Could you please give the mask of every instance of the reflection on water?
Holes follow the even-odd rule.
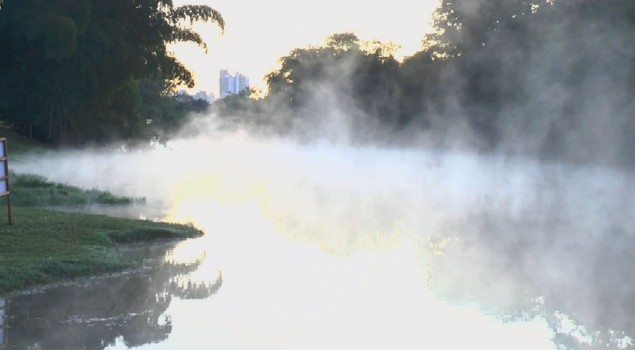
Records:
[[[144,255],[147,265],[137,272],[91,279],[70,284],[54,286],[41,291],[36,290],[10,298],[11,311],[9,315],[9,349],[102,349],[120,338],[126,346],[132,347],[166,340],[173,329],[168,309],[173,299],[194,299],[207,298],[216,293],[222,283],[222,278],[218,276],[206,283],[181,283],[179,278],[196,270],[203,260],[181,263],[162,259],[168,247],[161,245],[138,247],[127,253]]]
[[[296,145],[281,141],[258,141],[239,136],[219,136],[215,139],[200,138],[172,143],[168,148],[138,153],[62,153],[55,156],[56,168],[45,159],[26,160],[14,166],[19,171],[41,173],[44,168],[53,180],[146,198],[150,216],[194,224],[206,231],[205,237],[180,243],[166,254],[158,268],[112,280],[100,279],[80,288],[48,290],[36,304],[27,294],[11,300],[10,347],[21,338],[25,345],[55,341],[69,326],[80,327],[87,348],[124,349],[226,348],[237,349],[618,349],[633,348],[635,299],[635,280],[630,269],[635,262],[635,177],[625,172],[456,153],[434,154],[419,150],[385,150],[326,145]],[[77,305],[100,305],[95,299],[106,301],[98,311],[77,312]],[[107,337],[89,333],[98,325]],[[17,319],[33,321],[36,327]],[[172,161],[166,173],[166,160]]]
[[[8,338],[8,324],[6,319],[7,311],[7,306],[6,299],[0,297],[0,348],[5,348],[3,347],[7,344]]]

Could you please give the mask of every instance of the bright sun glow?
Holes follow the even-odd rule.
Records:
[[[196,31],[201,33],[209,48],[208,54],[199,48],[192,45],[179,44],[172,47],[179,59],[194,72],[198,84],[192,91],[210,91],[218,94],[218,73],[221,68],[240,72],[250,77],[251,86],[264,89],[263,77],[278,66],[278,59],[286,55],[293,49],[322,44],[325,38],[333,33],[354,32],[362,40],[379,40],[386,43],[393,42],[401,46],[398,57],[411,55],[421,49],[422,40],[425,34],[431,31],[432,12],[438,4],[438,0],[424,0],[420,1],[398,0],[389,3],[381,2],[359,2],[328,0],[316,2],[300,2],[287,0],[257,1],[213,0],[177,0],[174,5],[193,4],[207,5],[221,12],[226,22],[225,34],[221,36],[218,28],[210,24],[195,26]]]
[[[144,349],[204,348],[239,349],[555,349],[556,336],[565,334],[584,344],[596,337],[573,317],[541,311],[539,301],[519,319],[493,310],[479,295],[508,306],[521,298],[514,280],[502,270],[495,275],[501,282],[478,278],[480,269],[466,270],[466,263],[481,263],[484,251],[461,249],[471,227],[481,225],[478,219],[471,219],[475,203],[480,206],[484,197],[502,218],[521,214],[532,207],[535,186],[527,175],[536,170],[531,162],[497,171],[497,159],[474,159],[462,153],[440,156],[417,150],[385,150],[326,144],[297,144],[278,139],[262,140],[239,133],[224,134],[211,127],[203,136],[171,141],[167,147],[140,152],[87,152],[82,154],[63,152],[23,161],[15,170],[25,173],[44,173],[54,181],[90,188],[107,185],[106,190],[126,195],[146,197],[148,206],[161,208],[161,218],[195,225],[206,232],[204,238],[182,242],[167,258],[178,263],[198,263],[196,272],[178,278],[176,283],[213,284],[222,274],[222,287],[210,298],[200,300],[173,298],[163,317],[170,318],[174,326],[167,340],[138,347]],[[583,172],[584,187],[569,175],[561,192],[587,197],[583,190],[600,186],[610,194],[620,189],[611,173],[588,184]],[[591,206],[575,217],[575,223],[584,226],[596,207]],[[613,342],[624,349],[632,340],[617,333]],[[452,290],[462,290],[467,284],[473,294],[454,296]],[[110,349],[126,349],[125,341],[119,340]],[[205,123],[198,123],[197,130],[206,129]],[[563,194],[565,203],[572,199]]]
[[[337,230],[338,225],[364,230],[353,216],[338,219],[333,225],[312,219],[311,212],[319,209],[309,205],[305,195],[292,185],[296,177],[317,176],[330,188],[339,186],[339,176],[328,177],[306,164],[293,171],[287,168],[285,176],[275,171],[279,163],[263,160],[261,152],[271,152],[270,146],[238,139],[222,140],[232,156],[227,158],[204,147],[197,150],[191,142],[174,143],[173,147],[197,159],[207,159],[227,165],[206,169],[195,176],[183,178],[173,186],[174,203],[168,215],[170,220],[193,223],[207,232],[203,239],[181,243],[169,257],[185,263],[205,255],[203,263],[190,278],[197,283],[210,283],[222,272],[223,285],[213,302],[201,305],[185,300],[175,300],[170,316],[176,327],[167,341],[150,347],[168,349],[176,344],[194,347],[217,347],[243,349],[328,349],[459,349],[472,348],[495,349],[553,349],[553,334],[544,318],[539,317],[523,321],[507,322],[485,313],[476,305],[454,304],[438,299],[428,285],[429,275],[425,261],[427,254],[437,254],[451,242],[437,242],[432,249],[423,248],[410,237],[395,230],[369,240],[339,241],[341,245],[354,245],[354,249],[334,249],[346,254],[334,254],[321,248],[334,246],[338,241],[330,241],[326,244],[310,244],[305,240],[290,240],[289,226],[280,224],[281,219],[302,218],[293,230]],[[188,334],[198,328],[210,337],[209,343],[201,344],[202,339],[188,340]],[[324,204],[329,207],[340,201],[336,198],[323,198]],[[311,157],[311,163],[320,168],[320,158]],[[291,157],[276,149],[281,158]],[[309,188],[311,180],[307,177],[303,181]],[[337,219],[328,215],[320,220]]]
[[[192,201],[180,201],[182,207],[175,207],[174,211],[193,214],[190,218],[208,232],[203,241],[186,242],[177,247],[173,256],[196,257],[205,252],[208,258],[192,277],[197,283],[212,280],[220,270],[224,277],[223,286],[213,303],[205,304],[203,309],[197,308],[189,301],[174,301],[180,305],[171,314],[171,319],[182,327],[174,330],[169,340],[152,348],[170,348],[172,344],[188,344],[193,347],[218,345],[245,350],[255,344],[259,349],[390,349],[462,349],[471,348],[504,349],[553,349],[552,334],[544,318],[505,323],[496,317],[485,314],[476,305],[454,305],[437,299],[427,284],[427,270],[421,260],[423,252],[406,238],[399,239],[389,238],[386,247],[362,248],[347,256],[326,254],[316,246],[286,239],[261,209],[247,201],[236,203],[215,199],[217,192],[213,187],[200,187]],[[189,344],[186,332],[201,327],[214,339],[208,344],[200,344],[200,338]],[[212,199],[203,203],[200,198]]]

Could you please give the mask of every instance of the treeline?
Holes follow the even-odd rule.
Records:
[[[344,135],[354,142],[423,142],[433,146],[463,146],[483,151],[496,150],[511,154],[528,154],[577,162],[635,165],[635,87],[635,2],[628,0],[442,0],[434,16],[435,31],[424,39],[421,51],[401,62],[394,60],[391,45],[360,40],[352,33],[331,35],[323,46],[297,49],[281,59],[280,68],[267,76],[268,93],[264,99],[249,98],[248,93],[218,102],[212,107],[219,113],[269,132],[294,131],[306,135]]]
[[[168,43],[181,41],[192,42],[205,48],[205,44],[198,34],[187,27],[193,21],[211,21],[223,28],[223,19],[218,12],[206,6],[189,6],[174,7],[171,0],[0,0],[0,121],[14,130],[38,140],[58,144],[104,143],[115,140],[131,141],[158,138],[180,125],[188,111],[203,109],[196,101],[172,97],[171,93],[179,85],[194,86],[192,74],[165,48]]]
[[[394,57],[395,45],[359,39],[354,33],[334,34],[321,46],[296,49],[280,59],[280,67],[266,76],[268,92],[263,99],[247,92],[217,101],[211,109],[229,121],[265,133],[292,133],[309,138],[331,137],[361,143],[423,143],[435,147],[468,147],[482,151],[497,151],[576,161],[635,166],[635,98],[635,41],[635,1],[623,0],[441,0],[434,16],[434,32],[424,38],[421,51],[399,62]],[[211,21],[224,28],[221,14],[206,6],[173,6],[171,0],[0,0],[0,121],[27,136],[53,143],[103,143],[115,140],[157,139],[180,127],[189,111],[205,111],[206,104],[171,94],[178,85],[194,85],[192,74],[165,48],[167,43],[186,40],[206,47],[200,37],[188,27],[191,20]]]

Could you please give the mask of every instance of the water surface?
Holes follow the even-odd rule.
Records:
[[[139,152],[106,151],[54,153],[16,163],[14,170],[42,174],[53,180],[145,198],[148,207],[132,211],[129,215],[192,223],[205,231],[206,236],[167,247],[140,272],[89,280],[78,285],[61,286],[10,298],[8,348],[75,349],[164,349],[187,348],[254,349],[448,349],[481,348],[493,349],[630,348],[635,329],[632,320],[635,282],[631,275],[635,205],[634,176],[623,171],[454,152],[434,153],[419,149],[383,149],[321,144],[299,145],[282,140],[256,140],[240,135],[215,135],[172,142],[169,147]]]

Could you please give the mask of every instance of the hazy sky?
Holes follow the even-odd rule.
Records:
[[[347,0],[327,0],[306,2],[285,0],[253,1],[237,0],[176,0],[174,5],[193,4],[208,5],[222,13],[226,23],[225,33],[221,36],[218,28],[210,24],[195,26],[196,30],[202,34],[209,47],[208,54],[194,45],[176,44],[173,48],[180,60],[195,73],[197,84],[193,91],[207,90],[218,94],[218,70],[227,69],[233,72],[238,71],[249,76],[251,85],[263,89],[262,77],[278,66],[278,59],[286,55],[293,49],[322,44],[327,36],[335,33],[354,32],[362,40],[370,40],[377,39],[383,42],[393,42],[403,47],[396,56],[407,56],[419,51],[423,37],[431,28],[431,14],[439,0],[395,0],[388,2],[363,2]]]

